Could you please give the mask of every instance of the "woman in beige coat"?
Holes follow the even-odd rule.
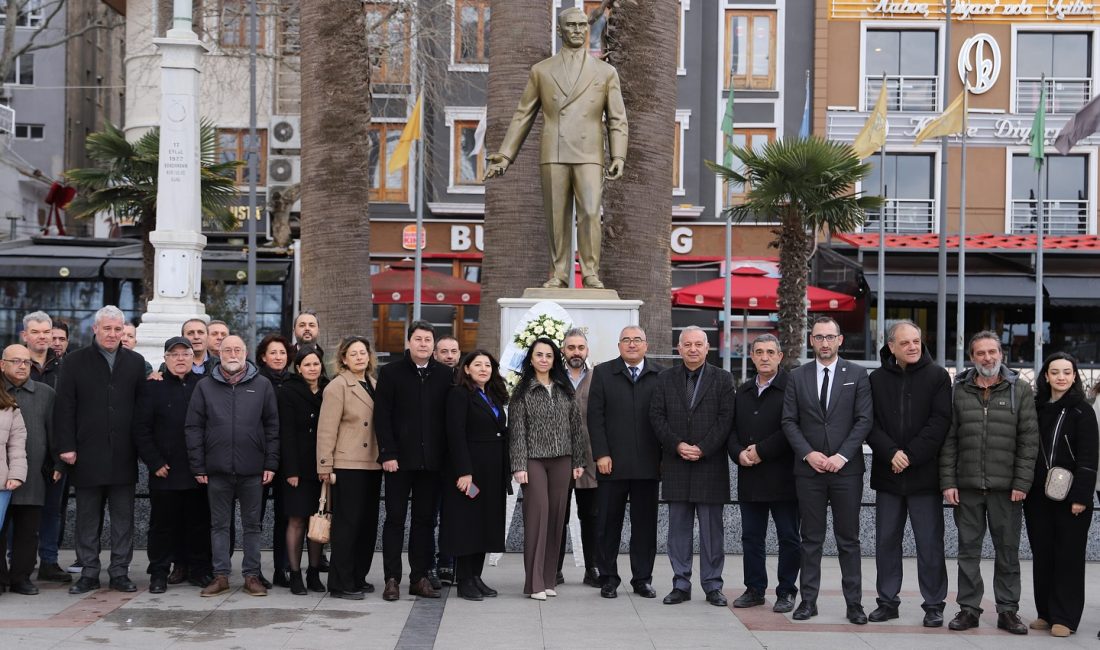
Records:
[[[362,601],[365,592],[373,592],[375,587],[366,581],[376,547],[382,472],[378,457],[378,444],[373,424],[375,359],[367,339],[357,336],[345,338],[337,350],[338,375],[325,387],[317,431],[317,468],[319,479],[331,485],[332,526],[331,541],[332,554],[328,576],[328,591],[332,597]]]
[[[6,390],[0,389],[0,450],[4,451],[0,455],[0,528],[3,525],[7,509],[11,501],[12,491],[22,486],[27,477],[26,440],[27,433],[22,416],[14,397]]]

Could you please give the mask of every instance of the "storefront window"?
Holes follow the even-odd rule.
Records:
[[[1033,159],[1026,154],[1017,154],[1012,156],[1012,185],[1011,234],[1032,234],[1036,232],[1037,214],[1037,183],[1041,174],[1044,185],[1043,217],[1045,226],[1044,233],[1055,235],[1080,235],[1089,233],[1088,160],[1087,155],[1048,155],[1041,172],[1036,172]]]
[[[939,103],[937,32],[926,30],[867,30],[866,35],[864,88],[866,108],[870,108],[879,96],[885,74],[887,86],[888,111],[936,111]]]
[[[882,191],[886,198],[884,206],[879,210],[867,211],[867,221],[862,229],[866,232],[879,232],[879,218],[886,218],[885,228],[888,233],[925,234],[933,232],[936,217],[934,156],[922,154],[900,154],[886,153],[884,165],[880,155],[871,156],[867,161],[872,167],[871,173],[861,186],[866,195],[879,195]],[[885,169],[885,178],[881,179],[881,171]]]

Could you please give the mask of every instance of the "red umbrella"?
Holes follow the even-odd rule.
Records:
[[[743,266],[732,270],[732,288],[731,309],[774,312],[778,310],[777,302],[778,278],[766,277],[766,272],[755,267]],[[722,309],[724,304],[725,278],[719,277],[672,291],[672,303],[677,306]],[[856,308],[856,299],[851,296],[809,285],[806,292],[810,302],[810,312],[850,311]]]
[[[480,304],[480,284],[422,268],[421,304],[431,304],[476,305]],[[388,269],[372,276],[372,301],[376,304],[397,304],[414,302],[414,263],[402,261],[390,265]]]

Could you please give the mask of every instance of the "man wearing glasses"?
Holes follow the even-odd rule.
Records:
[[[872,427],[873,409],[869,378],[864,369],[837,356],[844,339],[836,321],[826,316],[814,320],[811,337],[816,360],[792,371],[785,391],[782,421],[783,431],[795,454],[795,483],[801,521],[801,581],[802,601],[792,616],[796,620],[807,620],[816,615],[821,572],[820,568],[828,507],[832,507],[834,535],[839,556],[847,618],[852,624],[863,625],[868,621],[862,606],[861,560],[859,534],[859,514],[863,485],[864,460],[862,446]]]
[[[631,584],[635,593],[647,598],[655,598],[656,593],[652,585],[652,571],[655,564],[661,451],[649,417],[649,408],[662,366],[646,358],[648,347],[645,331],[637,326],[628,326],[621,331],[618,347],[620,357],[597,365],[591,374],[587,414],[587,423],[597,470],[597,536],[599,551],[597,555],[602,597],[615,599],[620,581],[617,562],[628,498],[631,512],[630,562],[631,566]]]

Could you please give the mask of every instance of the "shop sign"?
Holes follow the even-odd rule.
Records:
[[[951,17],[957,21],[984,22],[1092,22],[1100,13],[1096,3],[1086,0],[954,0],[951,4]],[[947,13],[946,2],[942,0],[923,1],[915,0],[830,0],[830,20],[897,19],[911,20],[916,19],[943,20]]]
[[[472,248],[480,252],[484,252],[484,227],[480,224],[473,225],[455,224],[450,226],[450,251],[455,252],[461,252],[470,251]],[[694,233],[692,228],[684,226],[673,227],[670,236],[670,246],[673,253],[680,255],[691,254],[694,243]],[[406,248],[412,247],[410,238],[410,244]],[[406,231],[410,228],[414,226],[407,226]]]
[[[998,79],[1001,67],[1001,54],[996,40],[990,35],[986,33],[981,33],[970,37],[965,41],[960,50],[957,63],[960,78],[973,94],[983,94],[992,88]],[[973,83],[969,80],[973,72]]]
[[[406,225],[402,231],[402,248],[406,250],[416,250],[417,242],[417,229],[416,225]],[[421,249],[426,248],[427,242],[427,229],[425,228],[420,233],[419,244]]]
[[[973,146],[1002,147],[1029,145],[1033,115],[1001,115],[970,112],[967,119],[967,144]],[[930,122],[938,117],[939,113],[894,113],[888,115],[889,126],[887,140],[887,147],[913,146],[915,135]],[[844,142],[852,142],[868,118],[867,112],[829,110],[827,114],[826,138]],[[1048,145],[1052,144],[1057,135],[1071,116],[1064,114],[1047,115],[1044,136]],[[1100,143],[1100,136],[1093,134],[1081,141],[1078,146],[1094,146]],[[949,140],[956,143],[960,140],[959,136],[951,136]]]

